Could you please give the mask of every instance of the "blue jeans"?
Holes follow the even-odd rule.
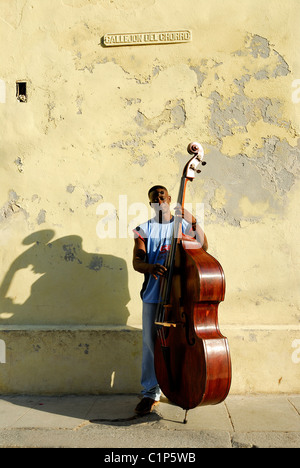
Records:
[[[156,315],[157,304],[147,303],[143,303],[143,339],[142,362],[142,370],[141,383],[143,388],[142,393],[144,397],[149,397],[157,401],[159,401],[161,393],[155,374],[154,361],[154,348],[156,337],[155,315]]]

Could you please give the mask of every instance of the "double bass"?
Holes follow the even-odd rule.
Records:
[[[175,215],[173,236],[168,256],[165,264],[167,271],[162,280],[160,290],[160,301],[157,307],[155,322],[157,333],[154,357],[156,377],[162,391],[169,401],[185,410],[184,424],[187,422],[187,411],[201,405],[217,404],[223,401],[229,393],[231,382],[231,362],[228,341],[220,332],[218,322],[218,306],[225,296],[225,278],[223,270],[219,262],[211,255],[204,250],[198,240],[182,233],[182,216]],[[183,207],[187,182],[194,179],[199,164],[206,165],[203,160],[204,152],[202,146],[195,142],[189,144],[187,150],[192,157],[185,166],[182,174],[177,204]]]

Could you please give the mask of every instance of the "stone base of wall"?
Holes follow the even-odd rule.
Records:
[[[128,327],[40,326],[8,326],[0,330],[1,349],[0,366],[0,394],[92,394],[115,393],[140,393],[140,379],[142,336],[141,329]],[[231,353],[233,374],[231,390],[231,394],[260,393],[300,393],[300,364],[293,343],[298,342],[299,332],[296,327],[279,326],[249,327],[226,326],[222,328],[222,332],[228,339]]]
[[[131,393],[139,391],[141,359],[141,331],[137,329],[113,327],[86,327],[82,326],[72,327],[11,327],[0,330],[0,339],[4,340],[6,345],[6,364],[0,364],[0,393],[56,394],[90,394],[113,393]]]

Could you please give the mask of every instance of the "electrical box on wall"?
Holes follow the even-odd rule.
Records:
[[[16,84],[16,96],[18,101],[21,102],[27,102],[27,82],[25,81],[17,81]]]

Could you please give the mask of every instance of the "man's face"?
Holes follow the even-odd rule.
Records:
[[[153,208],[156,213],[157,214],[161,213],[163,215],[169,214],[170,212],[170,206],[171,198],[168,194],[168,191],[162,188],[158,188],[150,193],[149,198],[150,202],[150,206]]]

